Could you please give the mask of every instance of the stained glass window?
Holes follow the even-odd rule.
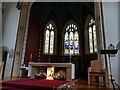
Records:
[[[54,38],[55,34],[54,36],[55,32],[55,28],[53,24],[52,23],[48,23],[45,28],[45,40],[44,53],[47,54],[53,54],[54,52]]]
[[[92,18],[89,23],[89,31],[88,29],[89,35],[89,45],[90,53],[96,52],[97,50],[97,43],[96,39],[97,41],[96,36],[96,29],[95,22]]]
[[[45,53],[48,53],[49,45],[49,30],[46,30],[45,41]]]
[[[54,47],[54,33],[55,32],[51,31],[50,44],[50,53],[53,53]]]
[[[67,55],[78,55],[79,53],[79,42],[78,33],[78,29],[76,24],[70,23],[72,24],[68,24],[65,29],[64,38],[64,54]]]

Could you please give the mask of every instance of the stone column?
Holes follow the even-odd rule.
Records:
[[[24,41],[23,45],[22,56],[21,65],[25,64],[24,63],[24,59],[26,50],[26,45],[28,32],[29,22],[30,15],[31,7],[33,3],[34,2],[30,2],[28,8],[27,12],[26,25],[24,37]]]
[[[102,8],[102,2],[95,2],[94,4],[95,10],[95,14],[96,28],[97,42],[98,51],[97,49],[98,53],[98,60],[106,60],[104,61],[106,70],[108,66],[107,65],[106,54],[104,58],[103,56],[104,55],[100,53],[100,50],[104,49],[102,50],[106,49],[105,37],[104,34],[104,26],[103,15],[102,11],[103,13]]]
[[[104,32],[104,22],[103,15],[102,6],[102,2],[100,2],[100,0],[97,1],[99,2],[94,2],[95,15],[96,27],[96,33],[97,41],[97,45],[98,51],[97,49],[98,60],[103,60],[104,66],[103,68],[105,68],[107,72],[107,76],[108,76],[108,66],[107,62],[106,55],[101,54],[100,51],[100,50],[104,49],[102,50],[106,49],[105,37]],[[109,77],[105,77],[107,78]],[[106,57],[103,57],[104,56]],[[101,79],[100,80],[101,82]]]
[[[96,31],[97,45],[97,49],[98,53],[97,51],[98,55],[98,60],[101,60],[101,56],[100,52],[101,46],[101,29],[100,20],[101,22],[100,17],[100,8],[99,3],[101,2],[94,2],[94,5],[95,9],[94,7],[95,11],[95,21],[96,27]]]
[[[13,63],[12,74],[12,79],[18,78],[19,76],[20,69],[22,57],[23,47],[24,43],[24,39],[26,27],[28,25],[26,25],[28,20],[27,20],[29,8],[29,4],[31,3],[27,2],[21,2],[20,5],[20,16],[18,28],[17,36],[16,41],[15,54]]]

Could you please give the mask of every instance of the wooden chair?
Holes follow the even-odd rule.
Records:
[[[92,78],[97,76],[98,77],[103,77],[103,82],[105,86],[106,86],[108,82],[108,78],[107,71],[106,69],[103,69],[103,65],[102,60],[94,60],[92,61],[91,62],[91,67],[88,68],[88,85],[90,85],[92,81]]]

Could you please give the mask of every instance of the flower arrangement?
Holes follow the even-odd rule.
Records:
[[[65,71],[62,70],[58,71],[56,74],[55,72],[54,79],[61,80],[66,80],[66,76]]]
[[[37,79],[46,79],[46,75],[47,76],[44,70],[40,70],[39,72],[36,72],[35,77]]]

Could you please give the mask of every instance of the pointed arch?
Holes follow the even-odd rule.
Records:
[[[57,13],[55,7],[54,6],[50,8],[46,16],[47,17],[49,17],[52,13],[52,15],[57,16],[56,13]],[[54,14],[53,15],[53,13],[54,13]]]
[[[70,7],[67,7],[67,9],[65,9],[63,16],[63,25],[64,25],[70,20],[74,20],[72,21],[77,22],[76,16],[74,16],[73,12],[72,12]]]
[[[6,51],[9,52],[9,48],[5,46],[1,46],[3,47],[0,47],[1,50],[2,48],[2,51]]]
[[[0,46],[0,51],[2,55],[1,56],[2,61],[1,59],[0,63],[0,80],[3,80],[4,79],[5,69],[8,55],[10,51],[8,47],[4,46],[2,46],[1,48]]]
[[[92,53],[97,52],[97,44],[96,31],[96,27],[94,18],[90,15],[89,14],[86,20],[85,27],[85,53]]]
[[[79,30],[78,25],[73,21],[71,20],[65,25],[64,30],[64,37],[63,42],[64,40],[64,47],[63,54],[66,55],[79,55]]]
[[[45,26],[44,33],[44,54],[55,54],[55,50],[56,52],[55,47],[55,39],[57,30],[56,25],[53,20],[50,20],[50,22],[49,20]]]

